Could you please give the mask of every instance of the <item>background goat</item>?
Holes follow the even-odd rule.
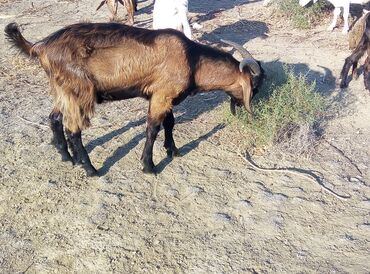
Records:
[[[118,3],[119,3],[126,7],[128,19],[128,24],[133,25],[134,23],[134,12],[137,11],[137,0],[103,0],[100,4],[96,10],[97,11],[106,3],[110,12],[110,20],[113,21],[117,20]]]
[[[367,13],[364,18],[364,29],[362,34],[361,39],[357,46],[350,56],[345,59],[345,62],[340,75],[341,80],[340,87],[343,88],[348,87],[348,73],[352,65],[352,74],[353,78],[357,78],[357,69],[358,61],[365,53],[367,50],[367,57],[365,61],[364,68],[364,84],[366,89],[370,91],[370,17],[369,19],[370,13]]]
[[[362,15],[355,23],[352,27],[350,32],[349,33],[348,41],[350,50],[354,50],[357,46],[361,39],[365,29],[366,19],[367,16],[365,15],[370,11],[368,10],[363,9],[363,13]]]
[[[25,39],[14,22],[5,27],[5,33],[11,43],[27,55],[37,58],[49,77],[54,103],[54,107],[49,117],[55,145],[62,156],[62,160],[70,160],[84,168],[89,176],[97,174],[82,143],[81,131],[89,126],[96,102],[142,97],[150,100],[147,121],[146,140],[142,156],[143,172],[155,173],[155,167],[152,159],[153,145],[162,123],[165,131],[165,140],[164,145],[170,157],[179,155],[172,134],[174,125],[173,106],[178,104],[188,96],[201,91],[224,90],[231,98],[230,109],[235,114],[235,106],[243,105],[250,112],[252,95],[257,92],[264,73],[258,62],[251,57],[248,52],[241,47],[245,58],[240,63],[228,53],[191,41],[180,32],[169,29],[156,31],[132,27],[115,23],[83,23],[68,26],[33,44]],[[68,153],[68,144],[73,156]],[[64,133],[63,126],[65,127],[66,139]]]
[[[161,29],[170,28],[175,29],[181,31],[190,39],[192,39],[192,34],[190,25],[187,17],[188,9],[188,0],[156,0],[154,4],[153,15],[153,29]]]
[[[334,7],[333,16],[333,20],[332,22],[328,28],[329,31],[332,31],[336,26],[337,20],[339,16],[341,13],[341,9],[343,9],[343,12],[344,26],[342,31],[343,35],[347,33],[349,29],[349,25],[348,21],[350,13],[350,4],[362,4],[362,5],[367,3],[370,2],[370,0],[328,0]],[[315,3],[319,0],[299,0],[299,4],[304,7],[305,6],[306,6],[312,1]]]

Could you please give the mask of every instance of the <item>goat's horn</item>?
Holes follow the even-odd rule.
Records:
[[[247,65],[252,71],[253,76],[256,76],[260,74],[260,69],[259,65],[255,60],[248,50],[247,51],[244,47],[237,43],[227,40],[221,39],[221,41],[233,47],[240,52],[243,58],[239,65],[239,69],[242,73],[244,67]]]
[[[253,77],[260,75],[261,71],[259,64],[252,58],[246,58],[241,61],[239,65],[239,69],[242,73],[245,66],[248,66],[250,69]]]
[[[221,39],[222,42],[227,44],[235,48],[235,49],[239,51],[242,56],[243,59],[250,58],[254,59],[253,58],[252,56],[249,52],[249,51],[244,48],[244,47],[237,43],[227,40]]]

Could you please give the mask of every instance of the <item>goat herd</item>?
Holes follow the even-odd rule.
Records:
[[[162,124],[165,132],[164,146],[169,157],[178,156],[179,152],[172,137],[174,124],[173,107],[181,102],[189,95],[212,90],[223,90],[231,97],[230,110],[234,115],[236,106],[242,106],[251,113],[251,101],[264,78],[264,72],[260,62],[254,59],[246,49],[234,42],[223,41],[239,50],[244,59],[238,62],[231,54],[191,40],[191,32],[187,16],[188,0],[155,0],[153,18],[153,30],[135,27],[113,22],[107,23],[81,23],[70,25],[53,33],[40,41],[33,43],[25,39],[16,23],[11,23],[6,26],[5,33],[10,43],[30,58],[37,58],[49,78],[54,107],[49,116],[53,137],[53,142],[63,161],[69,161],[84,168],[88,176],[97,176],[98,172],[91,163],[90,159],[81,139],[81,131],[89,127],[96,103],[140,97],[149,99],[149,106],[147,118],[146,140],[141,159],[144,172],[155,173],[155,166],[153,162],[153,145]],[[355,74],[359,58],[369,49],[370,36],[368,15],[366,15],[361,39],[355,50],[346,60],[341,73],[341,87],[347,87],[347,75],[352,65]],[[117,14],[118,2],[125,5],[128,11],[129,25],[134,23],[134,13],[137,9],[136,0],[103,0],[97,9],[107,3],[113,20]],[[369,82],[370,60],[367,56],[364,76],[366,89],[370,89]]]

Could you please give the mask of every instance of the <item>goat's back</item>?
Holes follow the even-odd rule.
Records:
[[[50,74],[56,73],[63,68],[72,74],[74,70],[78,75],[82,72],[96,84],[96,89],[106,91],[132,87],[137,87],[148,93],[152,92],[158,87],[164,87],[175,84],[179,86],[171,88],[182,89],[186,87],[190,71],[188,62],[189,58],[187,49],[192,42],[181,33],[173,30],[166,30],[156,31],[132,27],[115,23],[82,23],[68,26],[52,34],[34,45],[34,50],[38,52],[40,60],[46,71]]]

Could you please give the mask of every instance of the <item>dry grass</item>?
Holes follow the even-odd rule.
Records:
[[[256,151],[263,151],[271,148],[272,146],[279,147],[286,152],[290,152],[297,155],[305,154],[309,154],[311,149],[315,147],[318,141],[318,127],[320,119],[322,119],[324,106],[324,98],[315,91],[315,84],[308,84],[304,76],[300,75],[295,75],[292,71],[285,69],[284,74],[279,76],[279,79],[272,79],[264,84],[260,91],[259,98],[256,98],[253,107],[254,115],[252,116],[243,109],[238,109],[236,117],[230,114],[228,103],[224,105],[224,116],[227,122],[237,131],[241,134],[243,142],[240,144]],[[271,75],[279,75],[279,73],[270,72]]]
[[[301,7],[298,2],[298,0],[277,0],[275,6],[276,11],[281,15],[287,18],[295,28],[302,29],[309,29],[316,25],[317,23],[322,21],[322,18],[326,16],[328,11],[328,4],[324,2],[319,1],[311,6],[305,7]]]

